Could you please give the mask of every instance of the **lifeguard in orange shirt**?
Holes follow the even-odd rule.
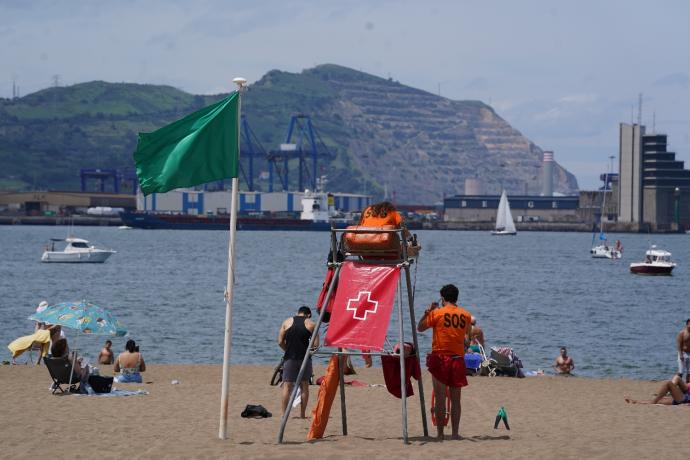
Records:
[[[360,223],[361,226],[372,227],[382,227],[386,225],[391,225],[397,228],[402,227],[402,218],[392,203],[385,201],[371,205],[362,212]]]
[[[432,352],[427,355],[427,368],[432,375],[435,398],[435,409],[436,420],[444,420],[446,392],[449,390],[451,401],[451,417],[452,439],[459,439],[459,425],[461,413],[461,388],[468,385],[464,357],[466,340],[469,341],[472,329],[471,320],[472,316],[468,311],[457,305],[460,290],[455,286],[450,284],[443,287],[440,291],[442,305],[433,302],[418,322],[417,331],[422,332],[428,329],[433,329],[432,344]],[[442,440],[444,436],[444,423],[437,423],[437,431],[438,439]]]

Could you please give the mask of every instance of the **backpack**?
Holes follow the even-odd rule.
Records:
[[[268,412],[266,408],[261,405],[256,405],[248,404],[242,412],[241,415],[242,418],[265,418],[272,417],[272,413]]]

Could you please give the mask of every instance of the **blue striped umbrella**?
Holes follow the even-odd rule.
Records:
[[[78,302],[64,302],[49,306],[41,312],[34,313],[28,319],[35,321],[62,326],[87,334],[123,336],[128,332],[122,323],[118,320],[107,310],[97,305],[84,301]]]

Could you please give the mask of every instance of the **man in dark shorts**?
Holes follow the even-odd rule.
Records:
[[[309,307],[303,306],[298,309],[297,315],[287,319],[282,323],[278,336],[278,344],[285,351],[284,355],[282,379],[283,380],[282,409],[284,414],[304,357],[307,353],[308,346],[311,336],[314,332],[316,324],[311,319],[311,311]],[[301,418],[306,418],[306,411],[309,393],[309,381],[313,373],[311,359],[309,358],[300,386],[301,390]],[[318,347],[319,339],[317,334],[313,347]]]
[[[459,290],[455,285],[446,285],[441,290],[441,305],[435,302],[429,306],[420,320],[417,328],[420,333],[432,327],[433,331],[432,344],[432,352],[427,355],[427,368],[432,375],[435,398],[435,412],[437,423],[437,435],[439,440],[444,440],[444,428],[446,393],[449,389],[451,401],[451,417],[452,439],[460,439],[459,432],[459,425],[461,414],[461,388],[467,385],[466,372],[464,358],[466,340],[469,341],[472,329],[470,313],[457,305]]]

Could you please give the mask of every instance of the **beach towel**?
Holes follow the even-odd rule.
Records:
[[[75,393],[74,396],[85,397],[121,397],[143,395],[148,395],[150,392],[143,390],[121,390],[116,388],[107,393]]]
[[[386,387],[389,393],[400,399],[401,397],[401,390],[400,367],[399,355],[382,355],[381,360]],[[410,379],[413,377],[419,381],[421,377],[421,370],[419,362],[416,355],[405,357],[405,374],[406,397],[414,395],[413,386]]]
[[[339,363],[337,355],[332,355],[327,368],[326,374],[321,383],[318,394],[317,403],[312,413],[312,423],[307,438],[309,440],[322,438],[326,428],[328,421],[332,404],[334,400],[339,383]]]
[[[47,355],[50,342],[50,330],[39,330],[32,334],[17,338],[7,346],[12,354],[12,358],[15,358],[30,349],[35,342],[41,344],[41,358]]]

